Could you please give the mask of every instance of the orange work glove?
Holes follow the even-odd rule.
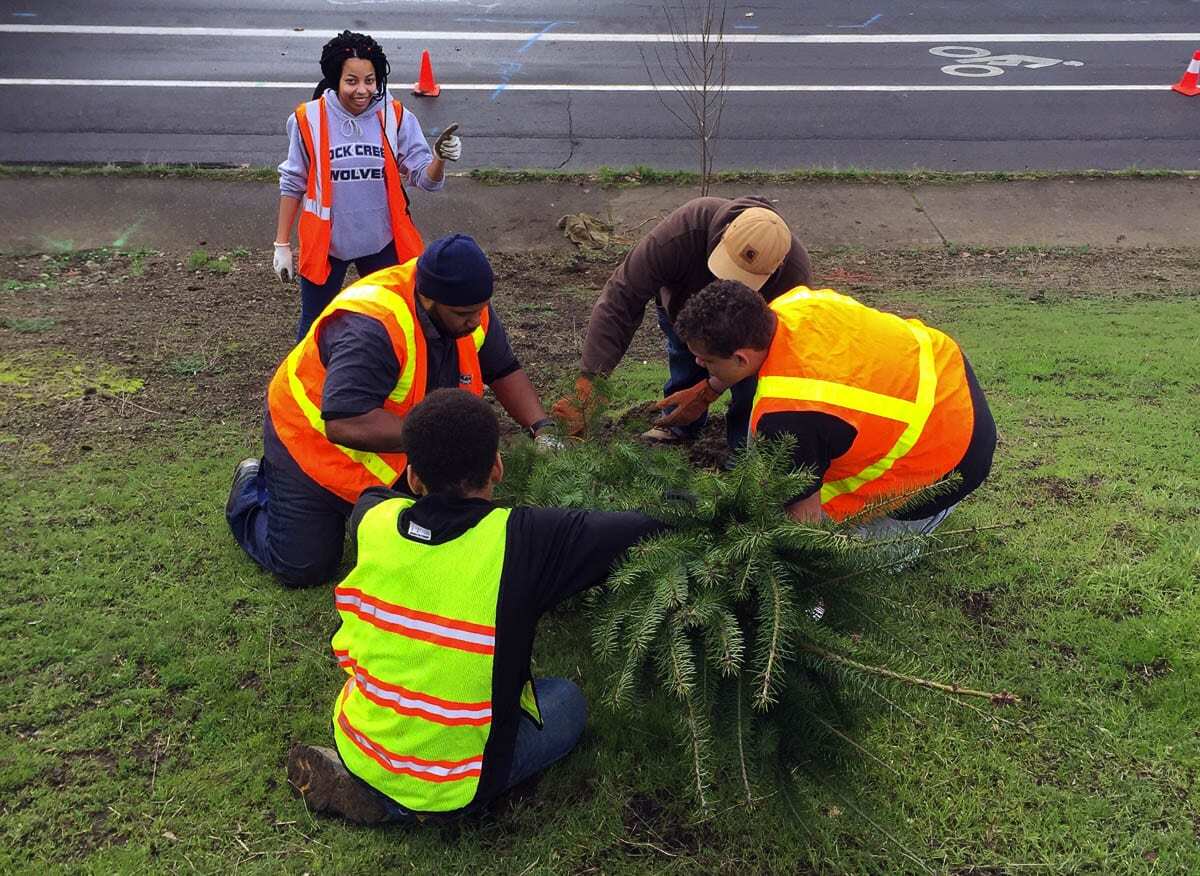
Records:
[[[655,426],[685,426],[698,420],[707,410],[710,405],[719,397],[719,393],[713,390],[707,378],[692,386],[676,392],[656,403],[655,408],[661,410],[672,405],[675,409],[657,419]]]
[[[585,375],[580,375],[574,385],[574,398],[564,397],[555,402],[551,408],[551,414],[561,422],[564,435],[580,439],[585,434],[588,416],[603,401],[594,390],[592,380]]]

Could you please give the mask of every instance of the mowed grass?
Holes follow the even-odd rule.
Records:
[[[740,804],[730,760],[714,815],[696,816],[671,714],[659,701],[619,714],[604,706],[605,672],[590,656],[587,618],[574,606],[545,618],[536,654],[538,674],[564,674],[581,682],[594,706],[581,748],[528,794],[502,802],[491,817],[446,827],[363,830],[309,815],[287,790],[282,767],[290,740],[330,743],[329,712],[340,678],[327,647],[336,623],[328,588],[285,592],[241,555],[225,527],[223,508],[232,465],[258,444],[258,436],[200,422],[121,452],[99,447],[88,461],[59,469],[44,458],[7,466],[2,478],[0,574],[10,587],[0,613],[4,674],[0,687],[0,872],[423,872],[581,873],[670,872],[972,873],[1200,871],[1198,572],[1200,568],[1200,319],[1195,299],[1071,298],[1064,289],[1030,297],[990,285],[905,293],[905,302],[961,340],[990,398],[1003,437],[992,478],[946,525],[983,528],[964,550],[932,556],[904,574],[871,583],[880,596],[873,610],[847,623],[862,647],[901,670],[1021,696],[1019,706],[999,707],[907,689],[845,695],[853,742],[836,763],[755,776],[756,807]],[[636,376],[650,389],[660,380],[639,365]]]

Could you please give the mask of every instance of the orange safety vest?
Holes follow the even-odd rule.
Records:
[[[825,514],[838,521],[873,504],[937,482],[960,464],[973,434],[974,414],[962,353],[952,338],[917,321],[882,312],[828,289],[814,291],[802,285],[769,303],[779,322],[759,374],[750,422],[751,435],[764,415],[782,412],[821,412],[835,415],[858,430],[849,450],[833,460],[822,481],[821,502]]]
[[[306,196],[303,200],[298,230],[299,246],[299,273],[313,283],[324,284],[331,270],[328,259],[332,225],[332,176],[329,152],[329,130],[324,95],[316,100],[300,104],[295,111],[297,125],[307,152],[309,165]],[[404,110],[398,101],[389,98],[377,113],[381,128],[381,143],[385,155],[384,171],[391,226],[398,264],[420,255],[424,248],[422,238],[411,221],[408,198],[401,180],[396,155],[399,124]]]
[[[352,504],[368,486],[392,486],[406,470],[407,458],[403,452],[368,452],[339,445],[328,440],[320,410],[326,370],[319,353],[318,338],[325,322],[338,312],[363,314],[379,321],[387,331],[399,368],[398,381],[381,408],[402,418],[427,394],[427,344],[420,326],[415,290],[416,258],[402,264],[376,272],[342,290],[316,319],[304,339],[297,344],[275,372],[268,389],[267,410],[279,439],[304,473],[321,486]],[[489,308],[484,307],[480,326],[470,335],[457,339],[458,386],[480,397],[484,391],[478,352],[484,343],[489,322]]]

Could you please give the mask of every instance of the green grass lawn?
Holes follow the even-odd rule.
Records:
[[[968,549],[930,557],[907,573],[874,582],[880,599],[852,625],[862,649],[926,677],[1019,694],[1022,703],[1004,708],[904,688],[853,697],[854,744],[834,763],[754,778],[758,804],[747,810],[730,780],[713,816],[697,819],[669,712],[657,701],[618,715],[600,704],[606,678],[589,653],[587,619],[574,608],[544,619],[535,669],[578,679],[595,705],[581,748],[528,795],[505,801],[486,819],[426,829],[358,829],[311,815],[288,793],[282,765],[291,739],[330,744],[329,708],[340,681],[327,647],[336,622],[328,588],[285,592],[240,553],[221,513],[233,464],[260,439],[235,421],[195,421],[123,450],[100,446],[83,461],[59,467],[45,454],[18,454],[0,475],[0,572],[11,593],[1,610],[0,872],[502,872],[506,873],[749,872],[893,873],[1200,872],[1200,587],[1200,314],[1195,296],[1073,298],[1064,286],[1032,297],[996,285],[905,292],[904,301],[961,340],[991,401],[1002,436],[992,479],[951,518],[947,528],[1005,525],[973,536]],[[652,391],[662,378],[638,362],[631,376]]]

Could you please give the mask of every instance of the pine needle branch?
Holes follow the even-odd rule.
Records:
[[[891,833],[873,820],[859,807],[827,784],[823,782],[814,774],[810,772],[807,775],[816,783],[823,787],[841,803],[878,831],[883,836],[892,842],[900,851],[903,855],[916,864],[923,871],[933,875],[936,871]]]
[[[897,672],[884,668],[863,663],[808,643],[799,646],[800,650],[813,654],[827,660],[867,673],[910,685],[935,690],[949,694],[978,697],[990,700],[993,705],[1010,705],[1020,703],[1021,699],[1009,691],[991,692],[965,688],[955,684],[947,684]]]
[[[708,754],[705,750],[706,736],[703,723],[697,714],[693,698],[690,693],[683,698],[686,708],[686,725],[688,730],[695,788],[697,800],[701,810],[707,812],[709,806],[705,792],[707,785],[707,770],[703,764]]]
[[[898,778],[904,778],[899,771],[833,725],[818,715],[810,715],[820,724],[836,736],[891,772]]]
[[[854,579],[871,573],[884,571],[895,568],[898,563],[894,560],[860,569],[838,577],[828,579],[824,582],[826,585]],[[921,559],[925,559],[930,556],[955,552],[965,549],[969,545],[960,544],[940,548],[921,550]]]
[[[943,538],[947,536],[970,534],[975,534],[986,531],[1011,528],[1018,528],[1026,524],[1022,521],[1010,521],[1006,522],[947,530],[938,529],[933,535],[937,538]]]
[[[923,557],[968,549],[967,543],[949,545],[907,535],[870,539],[843,525],[797,525],[782,509],[787,500],[811,484],[812,474],[793,469],[790,442],[753,442],[735,454],[732,471],[695,471],[678,449],[651,449],[620,439],[577,444],[556,455],[516,454],[506,495],[513,503],[618,510],[638,509],[668,523],[668,528],[631,548],[607,581],[584,602],[592,620],[592,642],[597,658],[609,668],[607,699],[619,709],[646,692],[662,691],[677,723],[684,777],[702,811],[712,813],[715,775],[741,787],[730,796],[753,803],[755,770],[768,755],[812,757],[809,743],[826,744],[828,758],[875,757],[850,736],[844,705],[872,694],[919,725],[919,720],[877,689],[894,682],[946,693],[955,704],[986,715],[969,701],[978,696],[997,706],[1021,701],[1010,692],[991,693],[920,678],[901,656],[921,656],[864,608],[878,603],[893,617],[913,613],[914,607],[859,579],[897,566],[897,558],[879,554],[920,545]],[[884,665],[873,666],[840,654],[843,640],[835,627],[809,613],[821,603],[837,616],[866,623],[884,657],[861,651],[861,657]],[[718,772],[711,761],[717,755],[710,729],[719,723],[735,739],[718,747],[727,759]],[[991,526],[937,533],[937,539],[1000,527]],[[811,711],[814,694],[821,710],[832,710],[829,722]]]
[[[736,703],[736,735],[738,746],[739,765],[746,801],[748,807],[753,805],[753,797],[747,771],[743,741],[744,735],[742,718],[743,694],[740,676],[736,683],[735,691]]]

